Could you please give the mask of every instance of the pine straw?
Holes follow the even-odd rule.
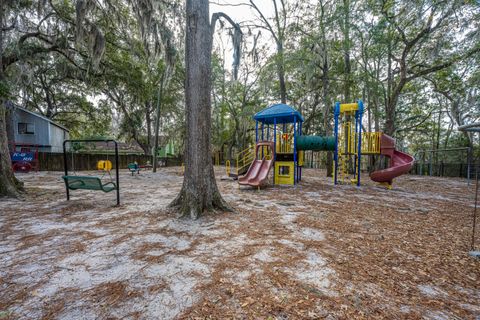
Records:
[[[247,279],[246,283],[239,283],[226,276],[227,271],[238,273],[249,269],[252,264],[248,258],[259,250],[254,246],[249,246],[214,269],[211,282],[198,287],[204,296],[199,303],[187,310],[181,318],[188,319],[250,318],[295,319],[313,319],[331,316],[348,319],[422,318],[430,312],[440,312],[451,318],[469,319],[479,315],[480,270],[479,263],[466,254],[471,233],[469,202],[458,198],[457,191],[445,190],[444,181],[426,185],[407,182],[405,189],[455,197],[459,201],[431,200],[425,204],[426,209],[412,203],[406,203],[392,191],[387,195],[393,200],[386,203],[376,200],[372,205],[347,196],[334,205],[320,204],[302,194],[293,193],[301,198],[299,202],[320,214],[301,215],[294,221],[298,226],[322,230],[326,235],[326,241],[302,241],[305,250],[320,252],[327,260],[327,265],[335,270],[334,287],[337,295],[327,295],[317,289],[293,279],[290,274],[283,271],[285,267],[292,267],[304,258],[299,253],[281,246],[277,242],[273,243],[280,261],[266,263],[260,272],[255,273]],[[277,222],[278,217],[270,215],[268,210],[240,211],[250,219],[261,219],[261,224],[243,226],[234,232],[247,234],[249,239],[262,239],[273,236],[289,239],[289,235]],[[310,183],[301,191],[328,192],[329,187],[312,188]],[[422,285],[432,287],[439,294],[429,295],[419,290]],[[371,188],[372,195],[385,193],[382,189]],[[289,197],[277,196],[279,201]],[[295,212],[303,211],[295,207]]]
[[[199,303],[187,310],[180,318],[185,319],[258,318],[274,317],[280,319],[287,317],[292,318],[313,319],[327,315],[324,311],[327,305],[334,306],[338,300],[317,289],[292,278],[293,277],[284,270],[296,265],[305,258],[304,252],[296,251],[274,240],[270,242],[264,238],[276,238],[291,239],[284,227],[278,223],[278,216],[267,210],[260,210],[255,212],[237,208],[236,210],[243,216],[248,216],[248,221],[256,221],[261,217],[262,224],[246,223],[237,228],[231,229],[229,234],[246,234],[249,240],[255,240],[257,243],[245,245],[243,249],[217,265],[212,273],[208,283],[200,284],[196,290],[204,295]],[[273,253],[274,261],[263,263],[260,270],[252,270],[252,265],[259,265],[252,262],[252,256],[267,245],[274,248]],[[253,271],[244,283],[235,281],[231,274],[239,274],[244,271]]]
[[[99,284],[91,289],[83,291],[72,288],[62,289],[58,296],[61,297],[46,302],[43,313],[42,319],[54,319],[61,315],[65,310],[67,306],[73,305],[80,300],[83,304],[92,305],[96,305],[101,312],[97,316],[98,318],[105,319],[116,319],[115,317],[111,317],[110,314],[111,310],[132,299],[138,298],[143,296],[143,292],[136,290],[129,290],[127,284],[120,281]],[[130,314],[129,316],[134,319],[138,318],[139,314]]]
[[[104,236],[111,248],[124,243],[132,248],[129,258],[146,266],[161,265],[178,257],[188,257],[206,266],[209,272],[186,271],[181,275],[199,280],[194,292],[187,292],[195,303],[178,316],[183,319],[265,318],[280,319],[314,319],[331,317],[345,319],[370,319],[435,317],[430,313],[438,311],[447,318],[473,319],[479,316],[480,280],[480,263],[467,256],[471,224],[471,204],[468,187],[454,179],[421,179],[404,177],[393,191],[388,191],[368,185],[359,189],[345,186],[332,187],[330,179],[322,178],[323,171],[308,171],[302,184],[294,188],[267,188],[259,192],[250,189],[238,190],[230,180],[218,182],[223,194],[233,196],[236,214],[218,213],[201,221],[195,232],[185,232],[174,228],[182,224],[164,213],[143,211],[132,204],[142,203],[137,199],[125,197],[131,203],[114,208],[108,203],[91,200],[55,204],[53,209],[33,210],[26,215],[19,207],[5,219],[0,231],[4,235],[14,236],[18,250],[35,247],[53,263],[85,250],[85,246]],[[95,311],[95,317],[107,319],[114,310],[124,310],[124,318],[145,318],[146,314],[124,305],[142,306],[171,289],[167,280],[160,277],[150,279],[141,290],[135,287],[136,274],[127,280],[102,283],[87,289],[73,288],[61,289],[43,304],[43,319],[59,317],[77,306]],[[36,289],[48,284],[49,279],[37,279],[30,285],[15,283],[15,274],[4,273],[0,281],[0,311],[27,303]],[[331,284],[330,288],[317,287],[306,281],[299,280],[298,276],[311,271],[303,267],[312,252],[325,260],[325,267],[333,271],[326,275]],[[60,228],[40,234],[18,234],[18,227],[32,216],[39,216],[47,221],[84,225],[84,230]],[[157,235],[190,242],[188,246],[177,249],[160,242],[147,242],[144,237]],[[301,237],[298,232],[303,228],[321,231],[325,236],[325,240]],[[44,195],[30,199],[35,204],[42,205],[58,196],[55,192],[50,200]],[[286,213],[295,213],[292,223],[280,221]],[[10,267],[14,270],[26,262],[23,256]],[[212,225],[213,234],[204,233],[205,220]],[[85,230],[86,225],[103,230],[106,234]],[[228,251],[220,247],[223,242],[236,246]],[[263,260],[256,255],[266,250],[267,258]],[[432,289],[433,294],[425,294],[422,285]],[[63,242],[50,241],[60,235]],[[152,255],[153,250],[158,250],[161,255]],[[219,244],[218,252],[213,244]]]
[[[445,310],[463,319],[473,315],[461,305],[467,303],[478,307],[478,297],[460,291],[458,287],[480,289],[480,272],[478,262],[466,256],[468,236],[465,220],[459,219],[458,206],[443,204],[441,210],[423,215],[398,213],[392,209],[384,211],[376,209],[358,208],[358,210],[350,208],[347,219],[344,210],[330,210],[323,224],[303,216],[298,224],[325,228],[327,232],[327,238],[330,245],[335,247],[335,251],[323,252],[339,275],[337,289],[353,302],[345,311],[347,316],[384,317],[391,317],[398,313],[399,307],[409,307],[412,311],[405,314],[406,317],[421,318],[420,311],[431,310]],[[437,287],[446,293],[431,298],[423,296],[418,287],[426,284]],[[357,288],[350,292],[346,292],[341,288]],[[374,289],[368,291],[369,286]]]

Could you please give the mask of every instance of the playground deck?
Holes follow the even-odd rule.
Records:
[[[395,180],[394,190],[379,189],[365,177],[365,187],[335,186],[318,170],[304,170],[302,184],[295,187],[280,187],[261,189],[238,188],[237,182],[221,179],[223,171],[217,170],[218,183],[225,198],[238,213],[220,213],[194,221],[177,219],[164,208],[179,191],[182,181],[179,168],[162,168],[159,173],[145,172],[132,177],[127,171],[121,172],[122,206],[114,207],[114,195],[87,191],[74,191],[70,202],[65,201],[64,186],[59,172],[41,172],[18,176],[24,181],[29,192],[24,201],[0,199],[0,319],[112,319],[233,318],[311,319],[326,318],[381,318],[474,319],[480,317],[480,261],[468,257],[470,239],[473,186],[467,187],[466,180],[412,176],[403,176]]]

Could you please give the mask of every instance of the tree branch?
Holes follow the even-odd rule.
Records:
[[[239,25],[240,24],[235,23],[228,15],[222,12],[217,12],[213,14],[212,15],[211,22],[210,27],[211,25],[211,36],[213,37],[217,20],[221,17],[225,19],[231,24],[233,28],[239,31],[243,34]]]
[[[412,74],[412,75],[406,78],[407,83],[408,82],[415,79],[429,74],[446,68],[451,66],[455,63],[459,61],[463,60],[479,52],[480,52],[480,45],[477,45],[477,47],[475,47],[468,51],[463,55],[452,58],[449,60],[437,65],[429,67]]]

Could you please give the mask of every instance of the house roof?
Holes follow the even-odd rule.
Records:
[[[30,114],[42,119],[60,128],[65,131],[69,132],[69,129],[61,125],[46,117],[42,115],[24,108],[17,105],[11,102],[7,102],[7,107],[15,108],[23,111]]]
[[[288,105],[284,104],[274,104],[259,112],[254,115],[253,118],[258,121],[264,123],[268,124],[272,124],[276,121],[277,124],[286,123],[293,123],[294,119],[298,122],[303,122],[304,120],[300,113],[292,107]]]

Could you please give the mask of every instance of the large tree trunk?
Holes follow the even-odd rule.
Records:
[[[385,132],[386,134],[394,137],[397,129],[396,124],[396,109],[399,98],[402,91],[406,83],[406,76],[402,76],[398,83],[393,89],[391,94],[389,95],[386,107],[386,111]]]
[[[392,97],[393,85],[393,81],[392,58],[392,47],[391,40],[389,37],[387,47],[387,65],[388,63],[387,72],[387,98],[385,102],[385,118],[386,116],[384,131],[387,135],[393,136],[395,129],[395,113],[396,105],[398,97]]]
[[[3,53],[3,29],[4,25],[3,18],[5,15],[5,4],[2,0],[0,3],[0,196],[7,196],[14,197],[18,196],[22,188],[22,185],[14,176],[12,168],[8,144],[8,138],[6,120],[6,116],[5,95],[7,90],[7,86],[3,68],[3,63],[2,59]]]
[[[6,123],[6,118],[5,116],[6,110],[3,97],[0,100],[0,196],[7,196],[14,197],[18,196],[22,188],[22,184],[16,179],[13,173],[8,145]],[[2,78],[0,82],[4,82]]]
[[[285,2],[283,1],[280,2],[281,6],[281,10],[283,15],[283,22],[281,22],[281,17],[278,8],[276,0],[272,0],[274,8],[275,15],[275,19],[276,31],[272,26],[259,8],[258,8],[253,0],[250,0],[250,3],[260,16],[264,23],[267,30],[269,30],[275,40],[277,48],[277,55],[275,59],[276,64],[279,83],[281,102],[285,104],[287,99],[287,93],[285,75],[284,47],[285,31],[286,27],[286,23],[285,19],[287,19],[286,14]]]
[[[153,172],[157,172],[158,161],[157,156],[158,158],[159,140],[160,123],[161,117],[161,100],[163,97],[163,80],[162,80],[159,85],[160,86],[158,90],[157,103],[155,117],[155,126],[154,130],[155,134],[154,140],[153,155],[153,166],[152,170]]]
[[[325,131],[325,135],[328,136],[332,134],[333,128],[330,118],[332,107],[330,100],[330,86],[329,79],[330,81],[329,58],[329,54],[327,44],[325,21],[325,12],[324,3],[320,1],[320,5],[319,30],[321,38],[321,43],[323,52],[322,71],[322,98],[324,107],[324,111],[323,126]],[[327,177],[331,177],[333,174],[333,155],[331,152],[327,152],[326,157],[326,171]],[[312,155],[312,162],[313,160],[313,153]]]
[[[352,84],[351,75],[350,47],[350,21],[349,17],[350,13],[350,0],[344,0],[343,3],[344,9],[344,30],[343,28],[344,36],[343,46],[344,48],[344,69],[345,67],[344,74],[345,78],[344,85],[344,99],[345,103],[351,103],[351,88]]]
[[[282,104],[286,104],[287,95],[286,88],[285,76],[284,61],[284,54],[283,43],[278,41],[277,46],[277,69],[279,80],[280,93],[281,99]]]
[[[330,120],[330,112],[332,107],[330,102],[329,93],[329,73],[328,58],[326,50],[326,47],[324,47],[325,53],[323,69],[323,75],[322,79],[323,85],[323,92],[324,114],[324,123],[325,135],[328,136],[332,133],[332,126]],[[326,165],[326,169],[327,177],[332,177],[333,173],[333,155],[331,152],[327,152]]]
[[[186,128],[185,163],[185,171],[183,185],[178,197],[169,205],[178,209],[181,215],[188,215],[195,220],[203,211],[216,208],[226,210],[228,209],[218,190],[214,174],[211,152],[211,61],[212,38],[209,17],[209,0],[186,0],[186,14],[187,18],[186,25],[186,118],[187,124]]]
[[[151,111],[152,105],[150,101],[149,101],[145,103],[145,108],[146,112],[145,117],[146,121],[147,137],[147,144],[151,149],[152,151],[152,126]]]

